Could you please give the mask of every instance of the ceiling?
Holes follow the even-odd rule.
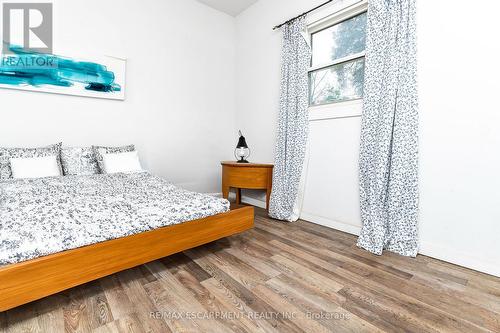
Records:
[[[226,13],[232,16],[236,16],[259,0],[196,0],[207,5],[215,9]]]

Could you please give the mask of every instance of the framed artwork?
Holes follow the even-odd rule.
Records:
[[[23,48],[10,46],[10,53],[1,55],[0,70],[0,88],[15,89],[42,92],[80,96],[120,100],[125,100],[126,70],[126,59],[111,56],[74,58],[72,57],[28,51]]]

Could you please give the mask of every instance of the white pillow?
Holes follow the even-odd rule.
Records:
[[[50,156],[41,157],[23,158],[10,158],[10,164],[12,172],[12,176],[14,179],[27,178],[35,178],[48,177],[61,176],[61,170],[58,163],[58,156],[54,155]]]
[[[133,152],[112,153],[104,154],[103,157],[104,173],[108,174],[115,173],[120,173],[141,172],[143,171],[142,167],[140,163],[137,151],[131,151]]]

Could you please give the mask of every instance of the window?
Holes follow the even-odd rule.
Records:
[[[362,98],[363,94],[364,66],[365,34],[366,20],[368,15],[364,12],[311,34],[312,54],[312,61],[309,73],[309,96],[310,106],[314,106],[350,100]]]

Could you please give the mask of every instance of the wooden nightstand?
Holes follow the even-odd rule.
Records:
[[[269,209],[269,202],[272,186],[272,180],[273,164],[243,163],[239,163],[231,161],[221,161],[222,169],[222,191],[223,197],[227,199],[230,188],[236,188],[236,203],[241,204],[241,189],[266,189],[266,209]]]

